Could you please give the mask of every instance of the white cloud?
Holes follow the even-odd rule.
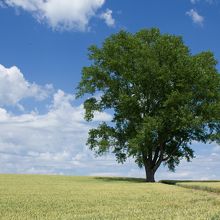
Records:
[[[52,85],[48,84],[44,86],[40,86],[34,83],[30,83],[26,80],[25,80],[23,75],[19,69],[15,66],[11,67],[12,68],[7,68],[0,64],[0,106],[11,105],[17,105],[21,107],[19,104],[20,99],[28,98],[32,97],[38,100],[42,100],[48,97],[51,93],[53,89]]]
[[[68,94],[59,89],[54,95],[48,110],[45,114],[40,114],[34,111],[26,114],[16,115],[10,113],[4,108],[0,108],[0,131],[1,135],[0,144],[0,173],[59,173],[80,172],[79,168],[86,170],[97,162],[94,157],[92,152],[89,151],[85,145],[89,128],[91,128],[91,125],[84,121],[84,110],[82,105],[78,106],[73,105],[74,99],[74,95]],[[94,121],[109,121],[113,117],[106,113],[96,113],[95,116]],[[27,82],[23,77],[22,79]]]
[[[101,8],[104,4],[106,0],[46,0],[48,1],[42,0],[4,0],[5,4],[12,7],[21,8],[26,11],[30,12],[37,20],[41,22],[45,22],[51,27],[56,30],[76,30],[85,31],[88,27],[90,19],[96,15],[97,10]]]
[[[0,107],[0,131],[1,135],[0,142],[0,172],[31,173],[57,173],[57,170],[63,170],[66,172],[76,167],[82,167],[82,160],[87,162],[88,158],[93,159],[92,152],[88,151],[85,146],[88,130],[91,126],[83,120],[84,112],[83,105],[75,106],[73,104],[75,97],[71,94],[67,94],[61,90],[54,93],[48,108],[46,113],[40,114],[35,111],[25,114],[15,115],[7,111],[7,105],[18,105],[20,101],[28,97],[42,100],[47,97],[49,92],[54,92],[49,85],[43,87],[36,84],[30,83],[26,80],[20,70],[16,67],[6,68],[0,64],[0,105],[5,107]],[[104,113],[96,113],[93,121],[107,121],[111,120],[111,115]]]
[[[216,144],[217,145],[214,145],[213,150],[214,154],[216,152],[220,152],[220,145]]]
[[[107,8],[106,12],[103,12],[100,16],[100,18],[104,20],[107,25],[107,26],[112,27],[114,27],[115,23],[115,21],[113,17],[112,16],[112,10],[108,9]]]
[[[205,0],[205,2],[209,4],[212,4],[216,1],[214,0]],[[191,3],[194,4],[198,3],[202,0],[190,0]]]
[[[9,115],[5,109],[0,108],[0,121],[6,121],[9,117]]]
[[[197,11],[193,9],[189,10],[191,11],[186,12],[186,16],[187,14],[190,18],[191,16],[191,18],[194,23],[202,26],[204,21],[204,17],[200,15],[199,15]]]
[[[203,180],[220,179],[219,166],[220,168],[220,156],[219,145],[215,144],[216,143],[208,144],[202,144],[198,142],[194,143],[192,147],[197,149],[194,149],[195,151],[196,158],[193,159],[192,162],[186,162],[185,160],[181,161],[180,165],[176,168],[176,172],[169,172],[161,166],[157,175],[158,179],[177,179],[184,180],[188,179],[195,180]],[[203,150],[199,152],[198,153],[198,149]]]

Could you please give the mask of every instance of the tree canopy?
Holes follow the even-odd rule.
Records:
[[[220,125],[220,77],[216,67],[217,63],[212,52],[208,51],[193,55],[183,41],[181,37],[168,34],[161,34],[158,29],[143,29],[136,33],[122,31],[107,38],[100,48],[94,45],[89,48],[89,58],[92,64],[82,69],[82,77],[77,89],[77,98],[86,95],[90,95],[84,103],[85,113],[85,120],[92,120],[96,111],[100,112],[110,109],[113,113],[112,123],[101,122],[98,127],[90,130],[87,145],[99,155],[109,152],[114,153],[118,162],[123,163],[129,157],[134,158],[139,167],[144,167],[146,171],[146,181],[154,182],[154,175],[161,164],[167,165],[170,170],[174,170],[182,158],[186,158],[188,162],[195,156],[191,146],[192,140],[205,143],[218,140]]]

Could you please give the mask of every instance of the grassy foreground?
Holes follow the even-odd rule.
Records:
[[[219,194],[185,188],[173,185],[168,185],[160,183],[151,184],[132,179],[103,178],[87,177],[48,176],[33,175],[0,175],[0,220],[30,220],[34,219],[45,220],[49,219],[52,220],[93,219],[107,220],[122,219],[126,220],[143,219],[148,219],[179,220],[184,219],[203,220],[207,219],[216,220],[220,219],[220,198]]]

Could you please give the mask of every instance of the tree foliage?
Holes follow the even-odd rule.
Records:
[[[158,29],[145,29],[133,34],[123,31],[108,37],[100,48],[94,45],[89,48],[89,57],[91,65],[82,69],[82,77],[77,90],[77,97],[81,97],[86,94],[92,95],[84,103],[86,121],[92,120],[96,111],[101,112],[110,108],[113,112],[113,118],[111,123],[102,123],[96,128],[89,131],[88,145],[99,155],[108,152],[114,153],[118,162],[123,162],[129,157],[133,157],[140,168],[145,166],[147,181],[154,181],[154,174],[162,162],[173,171],[183,157],[189,160],[194,157],[194,153],[190,146],[193,141],[203,142],[214,141],[218,139],[220,124],[220,78],[216,66],[217,62],[210,51],[192,55],[188,47],[184,45],[182,37],[166,34],[161,34]]]

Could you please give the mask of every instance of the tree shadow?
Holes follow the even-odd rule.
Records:
[[[145,179],[141,178],[137,178],[123,177],[94,177],[95,179],[106,182],[126,182],[137,183],[141,183],[145,182]]]
[[[208,182],[206,183],[213,182],[220,182],[220,180],[160,180],[159,183],[167,184],[172,185],[176,185],[178,183],[185,183],[189,182],[188,183],[192,182],[199,183],[204,183]]]

